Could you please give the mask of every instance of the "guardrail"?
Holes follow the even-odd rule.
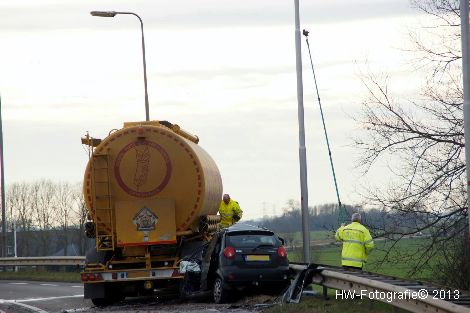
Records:
[[[83,266],[85,263],[85,256],[48,256],[46,257],[14,257],[0,258],[0,266],[46,266],[50,265],[65,266]]]
[[[342,290],[340,292],[336,291],[336,298],[348,299],[365,297],[371,299],[381,301],[412,312],[433,312],[438,313],[443,312],[470,313],[470,295],[466,294],[461,291],[441,287],[437,287],[415,281],[399,279],[394,277],[356,270],[347,270],[340,267],[336,267],[313,264],[304,264],[299,263],[290,265],[291,269],[297,273],[295,280],[284,296],[285,302],[299,302],[304,287],[313,283],[324,286],[324,296],[326,297],[327,288]]]

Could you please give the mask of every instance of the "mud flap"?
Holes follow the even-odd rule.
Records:
[[[105,287],[104,283],[96,283],[90,284],[86,283],[85,285],[84,283],[84,298],[86,299],[105,298]]]

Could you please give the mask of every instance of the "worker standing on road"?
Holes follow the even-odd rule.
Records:
[[[342,251],[342,266],[346,268],[362,269],[366,262],[369,254],[374,249],[374,243],[372,238],[368,229],[361,224],[361,215],[355,212],[352,216],[352,223],[346,225],[342,224],[340,228],[336,232],[335,239],[343,242]]]
[[[223,199],[220,204],[219,211],[220,217],[221,215],[221,220],[220,224],[221,228],[225,228],[230,226],[237,222],[241,219],[243,211],[241,209],[238,203],[232,199],[230,197],[228,194],[224,194]]]

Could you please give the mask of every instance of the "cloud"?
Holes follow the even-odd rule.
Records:
[[[98,4],[92,0],[78,1],[49,1],[36,2],[32,1],[7,2],[0,5],[0,29],[11,31],[26,31],[76,29],[100,27],[104,18],[91,17],[88,12],[97,10],[134,11],[143,17],[146,28],[155,28],[161,30],[178,29],[213,28],[293,25],[294,6],[292,1],[279,1],[263,0],[241,1],[230,0],[172,1],[168,0],[150,1],[102,1]],[[375,18],[380,18],[414,14],[407,0],[354,0],[350,1],[338,0],[333,0],[328,2],[312,1],[301,1],[301,24],[326,24]],[[111,29],[128,28],[130,23],[136,23],[133,17],[120,17],[121,21],[108,26]]]

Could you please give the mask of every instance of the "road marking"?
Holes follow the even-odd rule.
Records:
[[[71,286],[69,287],[76,288],[83,288],[83,286],[81,285],[79,286]]]
[[[25,308],[26,308],[35,313],[50,313],[41,309],[24,303],[25,302],[43,301],[59,299],[83,297],[83,294],[80,295],[66,296],[53,297],[28,299],[14,300],[10,300],[0,299],[0,304],[4,304],[6,303],[19,306]],[[0,313],[7,313],[1,310],[0,310]],[[70,311],[73,312],[75,311]]]
[[[14,300],[10,300],[0,299],[0,304],[8,303],[9,304],[20,306],[24,308],[26,308],[35,313],[50,313],[41,309],[24,303],[25,302],[43,301],[61,299],[68,298],[72,298],[83,297],[83,294],[80,295],[66,296],[53,297],[43,298],[26,299]],[[83,311],[85,308],[81,309],[77,310]],[[5,312],[0,310],[0,313],[5,313]],[[78,311],[69,311],[72,312],[80,312]]]
[[[18,283],[10,283],[8,284],[15,285],[25,285],[29,283],[20,282]]]
[[[4,303],[11,303],[11,304],[26,308],[36,313],[50,313],[39,308],[22,303],[16,302],[14,301],[16,300],[3,300]],[[0,303],[2,303],[1,301]]]
[[[39,284],[42,286],[49,286],[58,287],[58,285],[54,284]]]
[[[28,299],[10,300],[2,300],[6,303],[21,303],[28,302],[43,301],[60,299],[75,298],[83,297],[83,294],[77,294],[79,295],[63,296],[52,297],[42,298],[32,298]]]

